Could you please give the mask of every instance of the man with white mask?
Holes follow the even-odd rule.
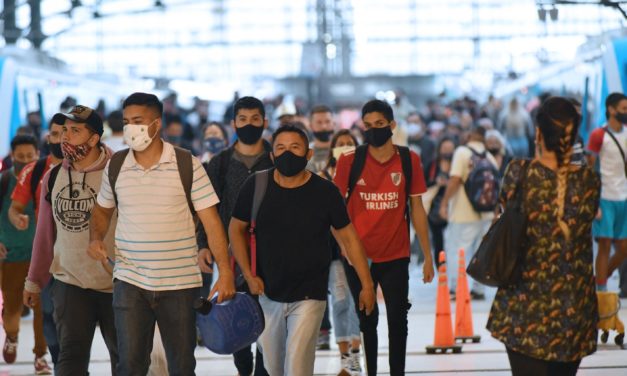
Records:
[[[202,284],[200,270],[208,272],[211,258],[207,249],[198,252],[193,215],[197,215],[208,236],[208,242],[220,275],[210,295],[218,294],[218,303],[232,298],[235,292],[232,273],[229,266],[225,233],[215,206],[219,201],[201,163],[187,152],[177,148],[157,137],[161,130],[163,106],[155,95],[135,92],[123,102],[124,137],[131,150],[114,156],[103,172],[102,186],[92,216],[88,252],[91,257],[106,262],[107,256],[103,236],[107,232],[114,209],[118,207],[118,225],[116,229],[113,305],[120,357],[117,371],[118,375],[146,375],[156,322],[159,326],[164,346],[170,375],[193,375],[196,363],[194,356],[196,344],[195,313],[192,306]]]

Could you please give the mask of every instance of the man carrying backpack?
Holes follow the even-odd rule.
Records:
[[[238,137],[237,143],[213,157],[206,168],[209,177],[219,199],[218,209],[223,225],[227,229],[241,188],[248,177],[255,172],[268,169],[273,166],[269,151],[271,145],[261,137],[268,124],[265,118],[265,109],[263,103],[257,98],[246,96],[237,100],[233,107],[233,119],[231,123]],[[235,365],[240,375],[245,376],[253,374],[253,356],[249,346],[233,354]],[[267,375],[264,369],[262,356],[258,350],[254,370],[254,376],[260,376]],[[199,230],[198,243],[200,249],[208,248],[206,233],[202,227]],[[246,282],[241,280],[237,291],[248,291]]]
[[[33,245],[33,256],[24,288],[24,303],[32,307],[38,304],[41,290],[48,284],[51,273],[55,281],[51,290],[54,304],[54,316],[60,348],[58,361],[55,365],[55,374],[61,376],[87,375],[89,366],[91,347],[95,329],[99,326],[109,352],[113,375],[118,357],[112,305],[112,284],[110,272],[100,263],[89,258],[84,252],[89,242],[90,218],[102,177],[102,171],[112,152],[100,143],[103,130],[102,120],[96,112],[88,107],[77,105],[67,114],[61,114],[64,119],[62,142],[63,162],[50,170],[44,177],[42,184],[36,233]],[[106,241],[112,247],[114,233],[109,231]]]
[[[423,282],[430,282],[434,275],[433,263],[429,244],[427,219],[420,197],[426,190],[420,157],[406,148],[393,145],[391,138],[393,130],[396,126],[391,105],[379,100],[372,100],[362,107],[362,119],[366,128],[366,145],[358,147],[354,152],[344,154],[338,161],[334,181],[347,201],[348,212],[360,237],[371,265],[370,270],[375,289],[380,285],[384,296],[387,314],[389,334],[389,362],[391,375],[404,375],[408,331],[407,315],[411,305],[408,300],[410,247],[409,232],[410,219],[419,238],[425,258],[423,269]],[[377,375],[378,339],[377,335],[378,309],[376,305],[370,317],[358,310],[361,330],[363,334],[368,375]],[[352,266],[345,264],[351,291],[357,303],[361,285]]]
[[[457,279],[457,262],[459,249],[464,249],[466,257],[466,266],[477,249],[483,237],[491,225],[498,199],[499,186],[497,162],[491,154],[486,151],[485,142],[485,131],[483,127],[477,126],[471,130],[469,141],[466,145],[461,145],[455,150],[451,164],[450,179],[440,206],[440,216],[448,221],[448,225],[445,231],[445,241],[448,280],[450,290],[455,292]],[[472,300],[485,300],[484,286],[474,280],[471,291]]]
[[[198,253],[193,215],[197,214],[209,237],[209,245],[219,270],[220,276],[211,294],[218,292],[218,303],[232,298],[235,292],[232,273],[229,267],[225,233],[215,206],[219,201],[207,176],[198,159],[191,156],[189,152],[162,141],[159,137],[162,124],[163,105],[154,94],[134,93],[123,102],[124,138],[130,148],[114,154],[102,175],[102,184],[91,220],[89,256],[107,264],[107,252],[112,249],[102,241],[108,229],[116,206],[118,210],[118,224],[115,228],[115,258],[113,296],[113,306],[120,358],[116,373],[121,376],[146,374],[153,340],[155,322],[159,326],[168,364],[169,376],[193,375],[195,367],[196,328],[193,302],[199,295],[199,288],[202,284],[200,270],[209,272],[207,263],[211,258],[207,250]]]

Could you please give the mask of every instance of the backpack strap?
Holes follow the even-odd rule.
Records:
[[[411,189],[411,185],[413,177],[413,172],[410,151],[408,147],[402,146],[397,146],[399,154],[401,159],[402,169],[405,180],[406,196],[408,201],[410,195]]]
[[[4,197],[7,193],[10,180],[10,176],[11,172],[10,170],[6,170],[1,174],[0,181],[0,212],[2,209],[3,204],[4,200]]]
[[[45,197],[46,201],[47,201],[51,204],[51,195],[59,172],[62,166],[63,162],[62,162],[54,166],[50,171],[50,173],[47,185],[48,191]]]
[[[47,158],[43,158],[38,160],[33,168],[30,180],[30,188],[31,196],[34,202],[38,199],[36,196],[37,187],[38,187],[45,170]]]
[[[192,156],[190,151],[176,146],[174,147],[177,161],[178,170],[180,177],[184,190],[190,211],[193,216],[196,212],[194,208],[191,196],[191,192],[193,183],[193,172],[194,172]]]
[[[257,252],[256,241],[256,220],[259,208],[265,195],[270,177],[270,174],[275,170],[271,169],[255,172],[255,181],[253,199],[249,229],[250,237],[251,263],[251,268],[253,276],[257,276],[256,267],[257,262],[256,257]]]
[[[368,144],[363,144],[358,146],[355,150],[354,155],[354,159],[350,169],[348,185],[346,200],[348,202],[349,199],[363,170],[366,161]]]
[[[130,150],[128,148],[117,152],[112,155],[109,162],[108,173],[108,178],[111,190],[117,208],[118,202],[117,194],[115,188],[116,183],[123,163]]]
[[[616,138],[613,134],[611,130],[610,131],[606,125],[603,129],[605,130],[605,133],[609,135],[612,139],[618,148],[621,155],[622,156],[625,168],[625,173],[627,177],[627,161],[626,157],[625,152]]]

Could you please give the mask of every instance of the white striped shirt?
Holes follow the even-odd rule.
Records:
[[[171,144],[164,142],[163,152],[158,164],[146,170],[136,162],[133,152],[129,152],[121,168],[116,184],[116,190],[118,202],[118,219],[115,236],[116,250],[116,259],[113,277],[147,290],[155,291],[164,290],[173,290],[197,287],[203,285],[197,260],[197,245],[194,225],[178,170],[174,148]],[[192,201],[196,211],[216,205],[219,200],[204,169],[198,159],[193,156],[193,182],[191,192]],[[99,205],[106,208],[113,208],[115,204],[108,178],[108,164],[104,170],[101,188],[97,200]]]

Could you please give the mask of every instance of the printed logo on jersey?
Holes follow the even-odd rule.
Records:
[[[63,187],[57,194],[54,201],[54,214],[55,218],[62,226],[66,230],[70,232],[81,232],[87,230],[92,210],[96,201],[97,193],[93,188],[86,184],[84,191],[82,188],[82,183],[74,183],[70,191],[69,184]]]
[[[364,202],[367,210],[384,210],[395,209],[399,207],[399,196],[398,192],[377,193],[373,193],[359,192],[360,199]]]
[[[361,178],[357,181],[356,185],[362,186],[366,186],[365,180],[362,178]]]
[[[398,185],[402,182],[401,181],[402,174],[397,172],[397,173],[390,173],[392,181],[395,186],[400,186]]]

